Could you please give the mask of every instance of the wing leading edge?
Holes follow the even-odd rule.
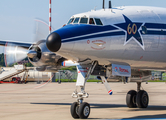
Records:
[[[5,46],[7,44],[13,44],[21,47],[26,48],[28,49],[32,44],[33,43],[23,42],[18,41],[4,40],[0,40],[0,46]]]

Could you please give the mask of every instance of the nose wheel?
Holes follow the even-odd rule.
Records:
[[[71,116],[76,119],[79,118],[80,118],[78,114],[79,104],[76,102],[74,102],[71,106],[70,113],[71,111]]]
[[[85,119],[88,118],[88,117],[90,113],[90,105],[87,103],[85,102],[81,104],[78,111],[79,116],[81,119]]]
[[[76,102],[74,102],[71,106],[71,107],[70,111],[71,109],[70,113],[71,111],[71,116],[76,119],[80,118],[83,119],[87,119],[90,114],[90,105],[88,103],[84,102],[80,104],[79,104]]]

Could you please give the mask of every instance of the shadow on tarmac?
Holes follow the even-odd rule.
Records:
[[[144,119],[148,120],[149,119],[159,119],[166,120],[166,114],[161,114],[159,115],[147,115],[137,116],[129,118],[119,119],[117,120],[129,120],[127,119],[131,120],[131,119],[135,120],[142,119],[140,120]],[[126,110],[128,111],[159,111],[166,110],[166,106],[153,106],[149,105],[148,108],[140,109],[142,108],[130,108]],[[90,105],[92,109],[95,108],[99,109],[102,108],[115,108],[124,107],[128,108],[127,107],[126,105],[118,104],[90,104]],[[71,103],[32,103],[30,104],[35,104],[50,105],[65,105],[69,106],[73,104]],[[97,119],[108,120],[112,120],[107,118],[106,119],[102,118],[101,118],[88,118],[91,119]]]
[[[128,107],[126,105],[116,104],[90,104],[91,108],[111,108],[124,107]],[[50,105],[72,105],[72,103],[30,103],[33,104],[37,104]]]
[[[148,120],[149,119],[159,119],[166,120],[166,114],[162,114],[158,115],[148,115],[138,116],[129,118],[127,119],[132,119],[136,120],[137,119],[142,119],[140,120],[144,119]],[[121,119],[124,120],[128,120],[126,119]]]
[[[155,106],[149,105],[148,108],[129,108],[128,111],[151,111],[162,110],[166,110],[166,106]],[[114,108],[123,107],[127,107],[127,105],[119,104],[90,104],[91,108]],[[51,105],[72,105],[72,103],[30,103],[32,104],[36,104]]]
[[[91,108],[107,108],[122,107],[127,107],[127,105],[121,104],[90,104],[91,106]],[[166,106],[157,106],[149,105],[148,108],[132,108],[129,110],[134,111],[140,111],[155,110],[166,110]],[[36,104],[51,105],[72,105],[72,103],[30,103],[32,104]]]

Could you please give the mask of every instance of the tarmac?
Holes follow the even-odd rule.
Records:
[[[51,83],[44,85],[46,86],[37,87],[41,85],[33,83],[27,84],[0,84],[0,120],[73,120],[70,113],[70,107],[72,103],[76,101],[76,98],[72,98],[71,95],[75,89],[75,83],[60,83],[62,84],[55,83]],[[89,94],[89,98],[84,99],[84,102],[88,102],[91,106],[91,111],[89,119],[109,120],[116,119],[120,120],[123,119],[132,119],[136,120],[141,119],[166,119],[166,83],[162,82],[163,83],[142,83],[142,88],[148,92],[149,96],[149,107],[144,109],[134,108],[128,108],[126,105],[126,95],[129,90],[136,90],[137,86],[136,83],[130,83],[126,84],[120,83],[109,83],[113,91],[113,95],[108,95],[106,90],[103,84],[99,83],[86,83],[86,90]]]

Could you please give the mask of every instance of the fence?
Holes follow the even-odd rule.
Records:
[[[77,79],[77,72],[75,71],[63,70],[58,71],[60,72],[55,73],[55,77],[56,81],[59,80],[73,81]],[[96,76],[92,76],[92,75],[88,78],[91,80],[96,80],[97,79]]]

